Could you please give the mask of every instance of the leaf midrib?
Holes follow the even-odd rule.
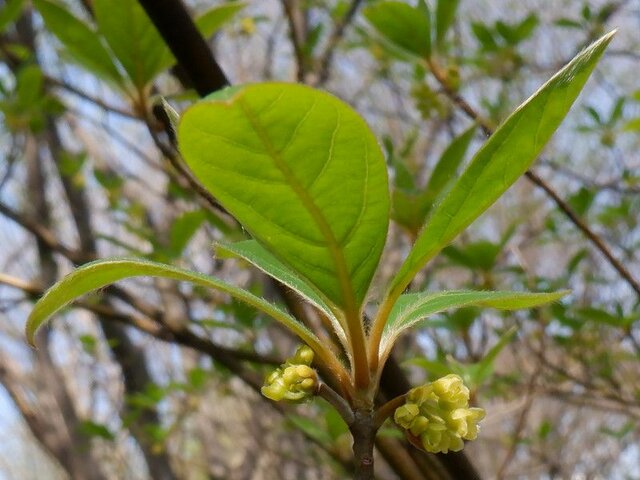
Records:
[[[345,308],[349,312],[356,312],[357,309],[353,287],[350,282],[347,265],[341,248],[329,224],[319,208],[306,190],[298,180],[272,143],[267,133],[254,112],[241,96],[237,101],[250,123],[252,128],[257,135],[267,151],[274,164],[278,168],[309,213],[327,242],[327,247],[336,267],[336,271]]]

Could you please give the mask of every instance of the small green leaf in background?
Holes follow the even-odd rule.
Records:
[[[266,249],[312,284],[337,306],[353,310],[358,309],[366,296],[386,239],[389,211],[388,179],[384,158],[375,138],[362,118],[347,105],[333,96],[301,85],[268,83],[226,89],[189,108],[182,117],[178,134],[180,149],[186,162],[199,180],[220,202]]]
[[[454,21],[457,9],[459,5],[459,0],[438,0],[436,10],[436,21],[435,25],[436,35],[436,42],[439,46],[443,43],[447,33]]]
[[[99,32],[103,35],[109,46],[127,73],[134,86],[141,90],[160,72],[165,53],[164,42],[138,1],[130,0],[93,0],[93,6]]]
[[[456,183],[430,216],[408,257],[391,283],[390,290],[398,295],[422,267],[488,208],[528,169],[565,117],[613,36],[614,32],[604,36],[582,52],[538,90],[503,123],[481,148]]]
[[[457,137],[453,139],[449,146],[444,151],[430,176],[430,177],[424,192],[423,202],[427,202],[430,210],[433,203],[437,201],[448,188],[456,177],[457,171],[459,167],[462,163],[477,129],[475,124]]]
[[[196,25],[204,37],[208,38],[214,35],[221,27],[235,16],[239,12],[247,6],[246,2],[235,1],[235,2],[228,3],[211,7],[211,8],[198,16],[195,20]]]
[[[419,58],[427,58],[431,52],[431,23],[429,11],[427,5],[421,0],[416,8],[403,2],[397,1],[386,1],[378,2],[364,9],[364,15],[371,24],[386,41],[392,46]]]
[[[509,45],[517,45],[532,35],[539,22],[538,17],[534,14],[530,14],[520,22],[514,25],[509,25],[501,21],[496,21],[496,30]]]
[[[179,258],[188,244],[207,218],[207,213],[201,209],[183,213],[174,220],[169,231],[169,241],[168,252],[171,258]]]
[[[401,158],[395,158],[393,163],[395,172],[393,197],[393,219],[408,230],[416,238],[432,207],[446,191],[456,177],[457,171],[464,158],[477,127],[473,126],[457,137],[453,139],[451,143],[445,150],[436,164],[424,189],[419,189],[415,184],[415,174],[408,171]]]
[[[496,343],[483,357],[480,361],[469,364],[461,363],[451,356],[447,356],[447,360],[432,360],[422,357],[415,358],[404,362],[407,365],[414,365],[423,369],[429,374],[430,378],[437,378],[452,373],[459,375],[463,378],[465,384],[473,390],[477,389],[493,374],[495,361],[500,353],[512,340],[516,333],[517,328],[514,326],[502,335],[500,337]]]
[[[2,32],[11,24],[16,21],[22,12],[22,10],[25,0],[7,0],[4,5],[0,11],[0,32]]]
[[[109,52],[103,44],[100,37],[93,28],[77,18],[62,7],[50,0],[34,0],[34,5],[42,17],[46,26],[61,42],[72,59],[104,80],[118,86],[122,85],[122,78]]]
[[[78,428],[81,433],[89,437],[96,437],[104,439],[104,440],[113,441],[115,440],[115,435],[103,424],[97,423],[90,420],[87,420],[80,422]]]

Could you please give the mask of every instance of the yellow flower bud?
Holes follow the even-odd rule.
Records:
[[[421,445],[425,450],[433,453],[453,451],[460,451],[464,445],[463,440],[474,440],[478,433],[478,422],[484,418],[485,413],[482,408],[468,408],[469,393],[460,376],[451,374],[441,378],[431,383],[412,389],[407,395],[406,403],[395,411],[394,419],[398,425],[407,430],[408,439],[415,445]]]
[[[305,365],[310,366],[313,361],[314,357],[314,353],[312,349],[306,345],[300,345],[296,351],[292,360],[292,363]]]
[[[301,402],[310,399],[316,392],[318,385],[318,380],[316,372],[308,365],[300,362],[311,362],[313,359],[313,352],[305,346],[297,349],[296,355],[271,373],[267,377],[261,391],[266,397],[276,401],[285,400],[291,402]]]
[[[287,388],[284,382],[281,377],[276,377],[273,381],[266,384],[261,388],[261,393],[266,397],[274,401],[280,401],[285,398],[287,392]]]

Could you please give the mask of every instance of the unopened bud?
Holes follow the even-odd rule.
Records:
[[[394,419],[398,425],[405,429],[412,443],[421,445],[424,450],[434,453],[462,450],[464,444],[463,440],[474,440],[478,433],[478,422],[484,418],[486,412],[480,408],[468,408],[469,390],[464,384],[461,377],[452,374],[441,378],[431,383],[412,389],[407,395],[407,403],[396,410]]]
[[[295,403],[304,401],[312,397],[316,393],[318,386],[318,380],[316,372],[305,362],[311,363],[313,359],[313,352],[305,346],[298,349],[295,355],[278,368],[268,375],[261,390],[266,397],[276,401],[284,400]]]
[[[300,345],[296,351],[292,359],[292,363],[301,364],[305,365],[310,366],[313,361],[314,357],[314,353],[312,349],[306,345]]]

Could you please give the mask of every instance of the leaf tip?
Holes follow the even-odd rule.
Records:
[[[35,323],[32,317],[30,316],[26,323],[25,332],[27,343],[31,348],[36,349],[35,335],[39,328]]]

